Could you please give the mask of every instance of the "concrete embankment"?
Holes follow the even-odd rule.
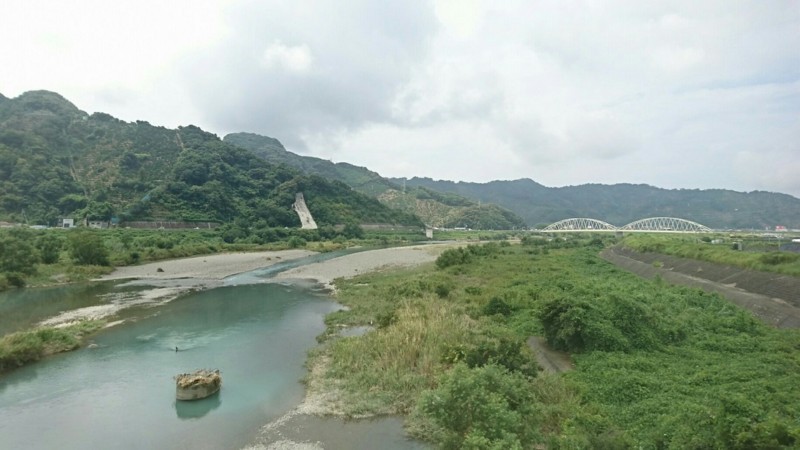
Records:
[[[615,247],[601,251],[601,257],[619,267],[645,278],[652,279],[658,276],[670,283],[700,288],[706,291],[719,293],[735,304],[749,310],[758,318],[766,323],[779,328],[800,328],[800,278],[784,275],[762,272],[655,253],[640,253],[628,249]]]

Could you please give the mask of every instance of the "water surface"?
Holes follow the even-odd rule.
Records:
[[[260,426],[281,416],[302,400],[303,386],[298,382],[305,373],[303,366],[307,350],[315,345],[315,336],[323,332],[323,316],[339,307],[334,303],[304,290],[276,284],[264,284],[220,288],[188,295],[156,309],[153,316],[113,328],[94,337],[94,347],[56,356],[0,377],[0,433],[3,449],[79,449],[94,448],[117,449],[165,448],[209,449],[240,448],[253,440]],[[198,368],[220,368],[224,386],[218,395],[195,403],[175,402],[174,375]]]

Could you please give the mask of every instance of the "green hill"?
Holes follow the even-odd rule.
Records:
[[[209,220],[227,222],[235,219],[258,226],[299,226],[299,220],[291,208],[296,191],[303,190],[310,210],[321,226],[348,223],[384,222],[409,225],[421,225],[419,219],[410,214],[390,209],[373,198],[354,191],[342,183],[303,173],[286,165],[273,164],[194,126],[171,129],[153,126],[143,121],[125,122],[103,113],[87,114],[56,93],[35,90],[13,99],[0,97],[0,220],[54,225],[59,216],[105,220],[115,217],[125,220]]]
[[[266,161],[288,165],[308,174],[312,174],[343,182],[355,190],[376,198],[386,205],[420,217],[425,224],[436,227],[464,227],[476,229],[512,229],[525,227],[525,223],[520,217],[508,210],[492,204],[483,204],[452,193],[445,193],[422,187],[405,187],[400,183],[395,183],[366,168],[346,163],[335,163],[319,158],[303,156],[287,151],[277,139],[250,133],[235,133],[224,136],[223,141],[251,151]]]
[[[636,220],[650,217],[665,216],[678,217],[695,221],[716,229],[761,229],[781,225],[796,229],[800,228],[800,199],[784,194],[758,191],[747,193],[718,189],[701,190],[693,189],[663,189],[647,185],[621,184],[610,185],[592,184],[554,188],[547,187],[528,179],[482,183],[473,183],[432,180],[428,178],[413,178],[409,180],[393,179],[397,184],[405,181],[408,186],[423,187],[496,204],[509,209],[520,216],[531,226],[550,223],[571,217],[590,217],[621,226]]]

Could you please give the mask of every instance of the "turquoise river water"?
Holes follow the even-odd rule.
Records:
[[[260,427],[283,416],[302,401],[305,353],[316,344],[315,337],[324,330],[323,317],[340,307],[322,293],[305,286],[264,283],[229,286],[188,294],[161,306],[128,312],[129,320],[94,336],[92,346],[52,357],[0,377],[0,449],[239,449],[258,440]],[[418,444],[404,439],[399,419],[347,424],[341,421],[307,418],[307,430],[298,432],[291,440],[321,441],[324,448],[421,448]],[[223,377],[223,390],[208,399],[192,402],[176,402],[173,376],[200,368],[220,369]],[[58,311],[52,290],[44,289],[39,299],[29,290],[30,312],[20,308],[18,296],[0,297],[0,312],[13,313],[15,320],[0,321],[0,332],[14,330],[12,323],[29,322]],[[77,297],[103,298],[103,294],[118,288],[108,283],[101,286],[58,288],[66,309],[73,307]],[[237,284],[265,276],[266,270],[230,278],[227,284]],[[92,300],[81,300],[80,304],[91,304]],[[84,295],[69,295],[73,290]]]

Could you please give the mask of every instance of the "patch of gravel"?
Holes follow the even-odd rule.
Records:
[[[324,285],[329,289],[334,290],[333,281],[338,278],[351,278],[365,273],[413,266],[434,261],[442,251],[453,246],[453,244],[430,244],[407,247],[401,247],[373,250],[347,255],[285,271],[277,275],[277,279],[312,279]]]
[[[219,280],[232,275],[270,266],[282,262],[312,255],[317,252],[307,250],[287,250],[279,251],[217,254],[160,261],[134,266],[119,267],[111,273],[100,277],[99,280],[139,279],[158,279],[162,280],[187,278],[211,280]]]

